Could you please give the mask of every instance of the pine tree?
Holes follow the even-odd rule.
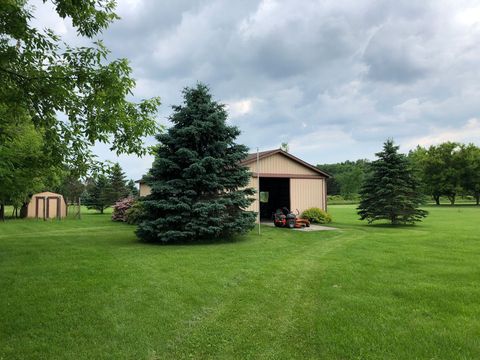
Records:
[[[128,196],[133,198],[137,198],[139,195],[139,191],[137,187],[137,186],[133,180],[129,180],[126,185],[128,192]]]
[[[94,178],[89,180],[87,184],[85,194],[82,198],[82,203],[87,206],[88,209],[94,209],[98,211],[103,214],[105,209],[112,205],[113,203],[111,199],[111,190],[109,180],[105,175],[99,174]]]
[[[235,139],[241,133],[237,128],[226,124],[227,113],[223,105],[213,101],[208,88],[201,83],[194,88],[187,88],[183,90],[184,100],[183,105],[173,107],[173,114],[170,118],[173,125],[166,133],[157,135],[158,145],[154,162],[146,178],[147,184],[151,186],[152,193],[143,200],[145,214],[136,232],[139,237],[145,241],[172,242],[188,242],[206,239],[210,240],[223,238],[248,231],[254,225],[255,213],[242,210],[250,205],[254,191],[247,187],[250,175],[247,169],[238,163],[246,157],[248,149],[243,145],[236,144]]]
[[[366,220],[370,223],[377,220],[389,220],[392,224],[409,223],[413,223],[419,221],[427,215],[426,211],[419,209],[419,205],[422,203],[423,197],[420,191],[420,185],[409,167],[409,162],[405,155],[398,153],[399,147],[394,145],[393,140],[387,140],[384,144],[383,151],[376,154],[378,159],[371,164],[371,174],[365,181],[363,186],[360,192],[361,200],[358,211],[361,220]]]
[[[127,187],[127,182],[125,174],[122,169],[119,163],[115,163],[109,170],[108,178],[109,180],[110,190],[109,194],[110,200],[112,204],[119,200],[123,199],[129,195],[129,190]]]

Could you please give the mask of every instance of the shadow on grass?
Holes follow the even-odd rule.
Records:
[[[132,242],[139,245],[157,247],[189,247],[202,246],[209,245],[207,246],[220,245],[224,245],[237,244],[246,241],[246,236],[237,236],[237,237],[217,239],[217,240],[208,239],[194,241],[172,242],[162,242],[160,241],[156,242],[148,241],[144,241],[138,238],[137,238]]]
[[[414,224],[392,224],[388,222],[372,223],[362,222],[360,221],[355,223],[343,223],[334,224],[340,229],[342,229],[342,225],[344,226],[343,229],[354,229],[358,230],[367,231],[370,229],[383,229],[396,230],[400,229],[411,230],[418,230],[424,228],[424,222],[418,222]]]
[[[453,208],[460,207],[479,208],[480,210],[480,205],[477,205],[473,203],[461,203],[457,204],[453,204],[455,205],[449,204],[442,204],[438,205],[434,204],[427,204],[422,206],[422,207],[431,208]]]
[[[421,226],[422,225],[421,223],[409,224],[401,224],[381,223],[372,223],[370,224],[364,224],[364,225],[375,228],[390,229],[397,229],[401,228],[410,229],[415,229]]]

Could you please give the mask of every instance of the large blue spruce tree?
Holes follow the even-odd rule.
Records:
[[[164,243],[222,239],[248,231],[254,226],[255,213],[243,210],[252,202],[253,189],[247,187],[250,175],[247,169],[239,163],[247,156],[248,148],[235,142],[236,137],[240,134],[238,128],[226,125],[227,115],[224,105],[214,102],[207,86],[199,83],[196,87],[183,89],[184,101],[182,105],[174,106],[170,119],[173,125],[166,133],[157,135],[158,144],[153,165],[145,179],[146,183],[151,186],[151,194],[143,199],[144,214],[136,233],[143,241]]]

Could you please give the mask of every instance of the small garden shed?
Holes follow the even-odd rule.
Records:
[[[33,195],[27,207],[26,217],[30,218],[51,219],[60,219],[66,217],[67,213],[67,208],[66,203],[62,195],[57,193],[49,192],[41,192]]]
[[[276,149],[258,153],[258,169],[257,166],[257,153],[249,154],[242,164],[248,167],[252,174],[249,186],[260,192],[260,203],[258,200],[258,196],[248,209],[256,212],[260,211],[260,217],[270,219],[273,213],[278,208],[286,207],[295,212],[297,211],[301,212],[311,207],[317,207],[324,210],[327,210],[327,187],[326,180],[330,176],[316,167],[280,149]]]

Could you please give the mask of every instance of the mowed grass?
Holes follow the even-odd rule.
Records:
[[[397,227],[365,224],[357,221],[354,205],[330,207],[338,231],[308,233],[263,227],[261,237],[254,232],[229,242],[196,245],[164,246],[142,244],[135,239],[133,226],[111,222],[108,215],[85,214],[82,220],[51,221],[10,220],[0,224],[0,359],[230,359],[480,359],[480,209],[475,207],[429,207],[430,216],[420,225]]]

